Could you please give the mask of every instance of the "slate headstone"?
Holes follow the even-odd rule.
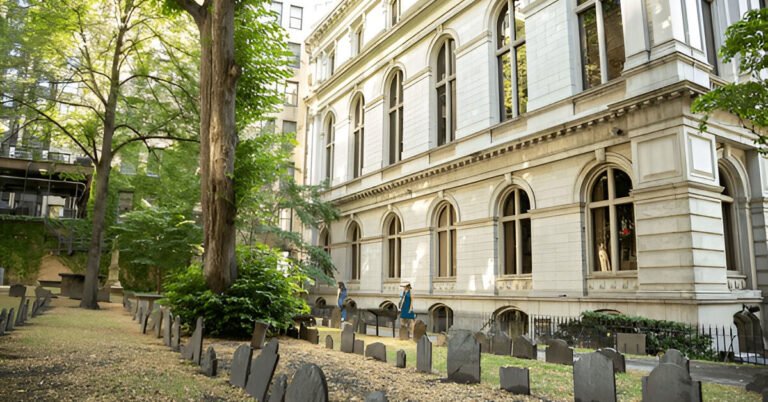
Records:
[[[253,349],[247,344],[242,344],[234,352],[230,368],[230,384],[237,387],[245,388],[249,376]]]
[[[553,339],[548,342],[548,346],[545,353],[545,358],[546,362],[551,363],[569,365],[573,365],[573,351],[564,340],[557,339]]]
[[[530,395],[530,376],[528,368],[521,368],[508,366],[499,368],[500,388],[513,394],[526,395]]]
[[[327,317],[323,317],[321,321],[321,325],[324,327],[329,327],[330,325],[330,321]]]
[[[388,400],[386,396],[383,391],[374,391],[366,396],[365,401],[366,402],[388,402]]]
[[[427,373],[432,373],[432,344],[428,336],[423,336],[417,343],[417,371]]]
[[[308,328],[303,321],[299,324],[298,339],[305,340],[307,340],[308,335],[307,334]]]
[[[192,360],[194,354],[192,345],[189,343],[185,343],[187,344],[180,345],[180,349],[181,357],[184,360]]]
[[[484,353],[492,353],[491,344],[491,342],[489,338],[482,332],[477,332],[473,335],[477,341],[481,346],[481,352]]]
[[[10,286],[9,292],[9,296],[12,297],[24,297],[26,294],[26,286],[19,284],[15,284]]]
[[[200,365],[201,367],[201,372],[205,375],[209,377],[215,377],[217,374],[218,362],[214,348],[210,345],[202,357]]]
[[[277,339],[272,339],[261,351],[259,355],[254,359],[251,364],[249,376],[244,390],[259,401],[266,401],[267,393],[274,374],[275,369],[279,360],[279,353],[278,355],[279,345]]]
[[[203,317],[198,317],[197,320],[195,329],[192,335],[189,340],[189,342],[192,348],[192,355],[191,360],[196,364],[200,365],[202,354],[203,337],[204,327],[204,321]]]
[[[373,358],[375,360],[381,361],[386,363],[387,361],[386,346],[380,342],[376,342],[369,345],[365,348],[365,356]]]
[[[650,402],[663,401],[685,401],[702,402],[701,387],[700,381],[693,381],[691,377],[683,367],[673,363],[660,363],[657,367],[652,370],[649,376],[642,378],[642,400]]]
[[[537,358],[537,344],[531,340],[528,336],[524,335],[520,335],[514,340],[513,344],[512,355],[517,358],[536,360]]]
[[[333,339],[331,335],[327,335],[325,339],[325,345],[327,349],[331,349],[331,351],[334,347],[334,344]]]
[[[352,327],[351,323],[344,323],[343,328],[341,334],[341,346],[340,350],[345,353],[353,353],[355,344],[355,334]]]
[[[26,300],[26,297],[21,297],[15,324],[17,326],[23,325],[24,324],[25,306],[28,305],[28,300]]]
[[[340,328],[341,326],[341,311],[338,307],[334,307],[332,311],[331,320],[330,326],[333,328]]]
[[[49,291],[44,288],[43,287],[38,285],[35,289],[35,294],[36,298],[45,298],[45,297]]]
[[[307,341],[312,344],[319,344],[319,333],[318,329],[314,328],[309,328],[308,330],[307,328],[306,339]]]
[[[137,322],[138,320],[140,331],[143,326],[142,323],[144,322],[145,314],[144,307],[142,306],[140,306],[138,310],[137,317]]]
[[[285,402],[326,402],[329,400],[328,395],[328,388],[325,376],[321,368],[313,364],[306,364],[296,371],[289,386],[288,386],[285,397]]]
[[[405,368],[406,366],[406,354],[404,350],[398,350],[396,354],[396,367],[401,368]]]
[[[449,332],[447,362],[447,372],[448,380],[459,383],[480,383],[480,346],[475,339],[470,331],[466,330],[452,330]]]
[[[146,334],[148,329],[149,323],[149,319],[150,315],[149,314],[145,314],[142,318],[142,320],[140,324],[141,326],[141,332],[142,334]]]
[[[646,355],[646,334],[626,333],[617,333],[617,350],[621,353],[625,354]]]
[[[604,354],[598,352],[594,352],[581,356],[573,365],[574,396],[576,401],[587,401],[614,402],[617,400],[613,360]]]
[[[44,299],[43,306],[45,308],[49,308],[50,306],[51,300],[53,296],[51,291],[48,291],[48,292]]]
[[[269,326],[266,322],[256,320],[254,324],[254,329],[252,333],[251,344],[252,349],[261,349],[264,344]]]
[[[399,329],[399,339],[402,340],[406,340],[410,339],[409,329],[407,325],[402,325],[402,323]]]
[[[150,320],[151,324],[150,325],[156,338],[160,338],[163,337],[163,323],[164,314],[163,309],[155,309],[150,316]]]
[[[614,371],[616,373],[626,373],[626,365],[625,356],[612,348],[602,348],[596,352],[603,354],[612,360]]]
[[[676,364],[686,370],[686,372],[690,373],[690,363],[689,359],[682,354],[679,350],[675,349],[668,349],[660,359],[660,363],[669,363]]]
[[[367,324],[365,320],[360,316],[359,316],[356,321],[356,332],[359,334],[366,335],[367,333]]]
[[[172,332],[173,318],[170,309],[166,308],[162,310],[164,326],[162,331],[163,343],[170,348],[171,344],[171,336]]]
[[[365,355],[365,345],[363,340],[359,340],[355,339],[354,344],[353,353],[356,354],[361,355]]]
[[[500,355],[507,356],[511,355],[512,344],[510,339],[505,333],[501,331],[497,331],[492,338],[491,343],[492,341],[492,353],[496,355]]]
[[[29,299],[24,298],[25,300],[25,302],[22,309],[22,323],[26,323],[26,322],[28,319],[28,312],[30,307],[30,303]]]
[[[180,349],[181,325],[181,321],[180,316],[175,316],[173,322],[171,330],[171,342],[170,346],[173,351],[179,351]]]
[[[269,402],[284,402],[288,384],[287,376],[284,373],[276,378],[272,385],[270,389]]]
[[[7,326],[8,315],[7,311],[4,307],[0,313],[0,335],[4,335],[5,333],[5,329]]]
[[[32,310],[31,314],[33,318],[37,316],[39,304],[39,302],[37,298],[35,298],[35,299],[32,306]]]
[[[417,342],[426,334],[427,330],[426,324],[421,320],[416,319],[414,323],[413,328],[413,339],[416,343]]]
[[[746,385],[746,390],[752,392],[761,393],[763,390],[768,389],[768,372],[760,373],[756,374],[752,381]]]
[[[8,313],[8,317],[6,321],[6,325],[5,330],[7,332],[14,330],[15,326],[15,312],[14,308],[10,308],[9,312]]]

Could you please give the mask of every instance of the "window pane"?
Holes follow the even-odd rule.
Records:
[[[447,231],[442,231],[438,233],[438,255],[439,269],[438,276],[443,277],[448,276],[448,235]]]
[[[359,267],[357,261],[358,263],[358,245],[353,243],[351,247],[352,257],[352,267],[351,265],[352,273],[352,278],[353,280],[358,279],[358,271]]]
[[[395,274],[397,278],[401,277],[401,263],[400,259],[401,249],[401,240],[399,237],[395,239],[396,250],[395,255]]]
[[[457,101],[455,80],[450,82],[449,83],[451,91],[450,110],[450,120],[451,122],[450,131],[448,134],[448,141],[454,141],[455,137],[456,126],[457,128],[456,121],[457,116],[456,109]]]
[[[602,0],[604,28],[607,60],[607,75],[609,80],[620,76],[624,66],[625,58],[623,32],[621,12],[621,4],[620,0]]]
[[[630,177],[624,172],[618,169],[614,169],[613,168],[615,197],[617,198],[628,197],[632,188],[632,183]]]
[[[497,21],[497,48],[501,48],[510,43],[509,30],[509,22],[508,7],[506,4],[503,8]]]
[[[609,199],[608,190],[608,175],[607,171],[603,171],[597,179],[593,187],[591,195],[591,201],[601,201]]]
[[[444,84],[437,88],[437,110],[438,114],[437,121],[438,126],[437,131],[437,139],[438,145],[442,145],[446,143],[447,119],[447,109],[446,104],[447,100],[446,93],[446,85]]]
[[[437,61],[437,81],[441,81],[445,79],[446,75],[446,52],[447,42],[441,46],[438,56]]]
[[[515,40],[520,40],[525,38],[525,27],[524,16],[520,10],[521,6],[520,5],[521,1],[516,1],[515,3],[514,18],[514,22]]]
[[[450,230],[451,243],[450,250],[450,259],[449,276],[455,276],[457,251],[456,244],[457,246],[456,230]]]
[[[619,260],[619,270],[637,270],[637,260],[633,206],[632,204],[623,204],[616,206],[616,213],[618,222]]]
[[[456,71],[455,66],[455,43],[453,40],[449,40],[448,43],[448,47],[449,47],[448,51],[449,53],[448,58],[450,62],[449,63],[449,75],[454,75]]]
[[[291,6],[290,11],[290,28],[297,29],[302,29],[303,10],[302,7]]]
[[[528,93],[527,80],[527,60],[526,45],[524,44],[515,48],[516,54],[516,62],[517,84],[518,108],[520,114],[525,113],[527,110]]]
[[[513,116],[512,76],[511,53],[507,52],[498,57],[499,79],[502,116],[502,120],[508,119]]]
[[[522,251],[522,274],[528,274],[532,273],[532,249],[531,226],[531,219],[523,219],[520,221],[521,229],[521,234],[520,232]]]
[[[297,123],[293,121],[290,121],[284,120],[282,126],[282,133],[296,133],[297,129]]]
[[[403,145],[403,110],[401,106],[397,112],[397,130],[398,150],[397,159],[402,161]]]
[[[580,38],[581,43],[582,65],[582,70],[584,89],[587,89],[599,85],[601,80],[598,37],[596,15],[596,9],[592,7],[587,10],[579,14]]]
[[[448,225],[448,216],[447,207],[445,207],[439,212],[438,219],[438,227],[447,227]]]
[[[510,216],[515,215],[515,196],[514,198],[515,193],[511,192],[506,198],[503,210],[503,215],[506,216]]]
[[[516,274],[516,246],[515,225],[515,221],[505,222],[503,226],[504,252],[504,275],[512,275]]]
[[[288,46],[292,54],[289,65],[295,68],[300,68],[301,52],[301,45],[297,43],[290,43],[289,41]]]
[[[276,14],[275,19],[278,24],[282,25],[282,10],[283,6],[282,2],[277,2],[273,1],[271,4],[271,11],[275,13]]]
[[[526,192],[521,190],[518,190],[519,194],[520,204],[520,213],[522,214],[527,213],[530,209],[530,202],[529,197],[528,197]]]
[[[392,111],[389,115],[389,163],[391,164],[397,161],[398,150],[397,131],[397,111]]]
[[[591,210],[592,216],[592,223],[594,256],[593,254],[594,263],[593,270],[596,271],[608,272],[612,271],[611,265],[610,248],[610,220],[608,207],[596,208]]]
[[[717,52],[715,42],[711,4],[709,0],[701,0],[701,9],[705,43],[707,58],[709,62],[714,68],[714,73],[717,74]]]
[[[724,235],[726,267],[729,270],[738,270],[738,266],[736,263],[736,258],[733,228],[733,204],[729,202],[722,202],[721,207],[723,227],[723,233]]]
[[[361,154],[362,140],[361,133],[358,129],[353,133],[354,139],[353,162],[353,177],[356,178],[360,176],[361,168]]]
[[[396,253],[395,244],[396,240],[393,238],[388,240],[388,257],[389,273],[389,277],[392,278],[396,277],[395,263],[396,261],[395,257]]]
[[[398,102],[397,103],[398,88],[397,75],[395,75],[392,79],[389,90],[389,104],[390,108],[395,106]]]
[[[298,83],[291,81],[287,81],[285,85],[285,92],[284,101],[285,105],[294,106],[298,104]]]

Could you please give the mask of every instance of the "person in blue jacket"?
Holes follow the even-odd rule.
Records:
[[[404,289],[401,295],[398,307],[400,311],[400,317],[402,321],[402,325],[406,326],[410,329],[412,320],[416,317],[413,311],[413,302],[411,294],[411,286],[409,282],[405,284],[400,286],[404,288]]]
[[[338,282],[337,303],[338,306],[341,311],[341,317],[342,321],[346,321],[346,308],[345,303],[347,296],[347,289],[343,282]]]

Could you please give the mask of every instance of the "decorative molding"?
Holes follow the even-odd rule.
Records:
[[[517,291],[525,291],[532,290],[532,279],[530,275],[525,276],[517,277],[497,277],[495,284],[495,287],[498,292]]]
[[[637,277],[610,277],[588,278],[587,281],[587,289],[590,291],[600,292],[604,291],[609,292],[629,292],[636,291],[639,289]]]

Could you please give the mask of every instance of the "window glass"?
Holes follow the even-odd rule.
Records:
[[[520,209],[519,213],[522,214],[529,212],[530,208],[530,201],[528,196],[526,192],[521,190],[518,190],[519,197],[520,201]]]
[[[297,122],[293,121],[284,120],[282,126],[282,132],[285,133],[296,133],[297,127]]]
[[[298,105],[298,82],[291,81],[287,81],[285,85],[284,104],[288,106],[294,106]]]
[[[522,261],[522,274],[532,274],[532,249],[531,226],[531,219],[521,219],[520,222],[521,231]]]
[[[595,202],[598,201],[609,200],[608,183],[608,173],[609,172],[605,171],[599,175],[593,187],[591,195],[591,201]]]
[[[522,44],[516,48],[516,61],[517,83],[517,89],[518,109],[520,114],[525,113],[527,110],[528,93],[527,80],[527,62],[526,45]]]
[[[500,79],[502,87],[501,90],[502,98],[502,111],[504,119],[509,119],[513,117],[513,101],[512,78],[511,52],[507,52],[499,57],[499,63]]]
[[[603,207],[599,208],[595,208],[591,210],[592,218],[592,235],[594,243],[594,270],[602,272],[612,272],[611,259],[610,220],[609,207]]]
[[[618,198],[629,197],[632,189],[632,183],[630,178],[624,171],[617,169],[612,169],[614,177],[614,181],[615,197]]]
[[[618,223],[619,261],[619,270],[637,270],[636,246],[634,220],[633,206],[630,202],[629,204],[616,205],[616,212]]]
[[[270,10],[276,14],[275,18],[276,22],[282,26],[282,16],[283,4],[284,3],[280,2],[272,1]]]
[[[504,275],[512,275],[516,274],[516,238],[515,234],[516,230],[516,221],[510,221],[508,222],[504,222],[503,226],[504,234],[503,232],[504,246]]]
[[[621,11],[621,4],[620,0],[601,0],[603,13],[604,31],[607,61],[607,75],[609,80],[619,77],[624,67],[625,58],[623,29]]]
[[[601,77],[598,36],[596,7],[592,7],[587,10],[579,14],[579,20],[583,75],[584,88],[587,89],[601,84]]]
[[[301,45],[297,43],[288,42],[288,48],[292,54],[289,65],[295,68],[299,68],[301,59]]]
[[[715,75],[718,71],[717,47],[716,49],[711,0],[700,0],[704,35],[705,45],[706,49],[705,49],[709,63],[713,66]]]
[[[301,7],[291,5],[290,10],[290,18],[289,27],[295,29],[302,30],[303,8]]]

